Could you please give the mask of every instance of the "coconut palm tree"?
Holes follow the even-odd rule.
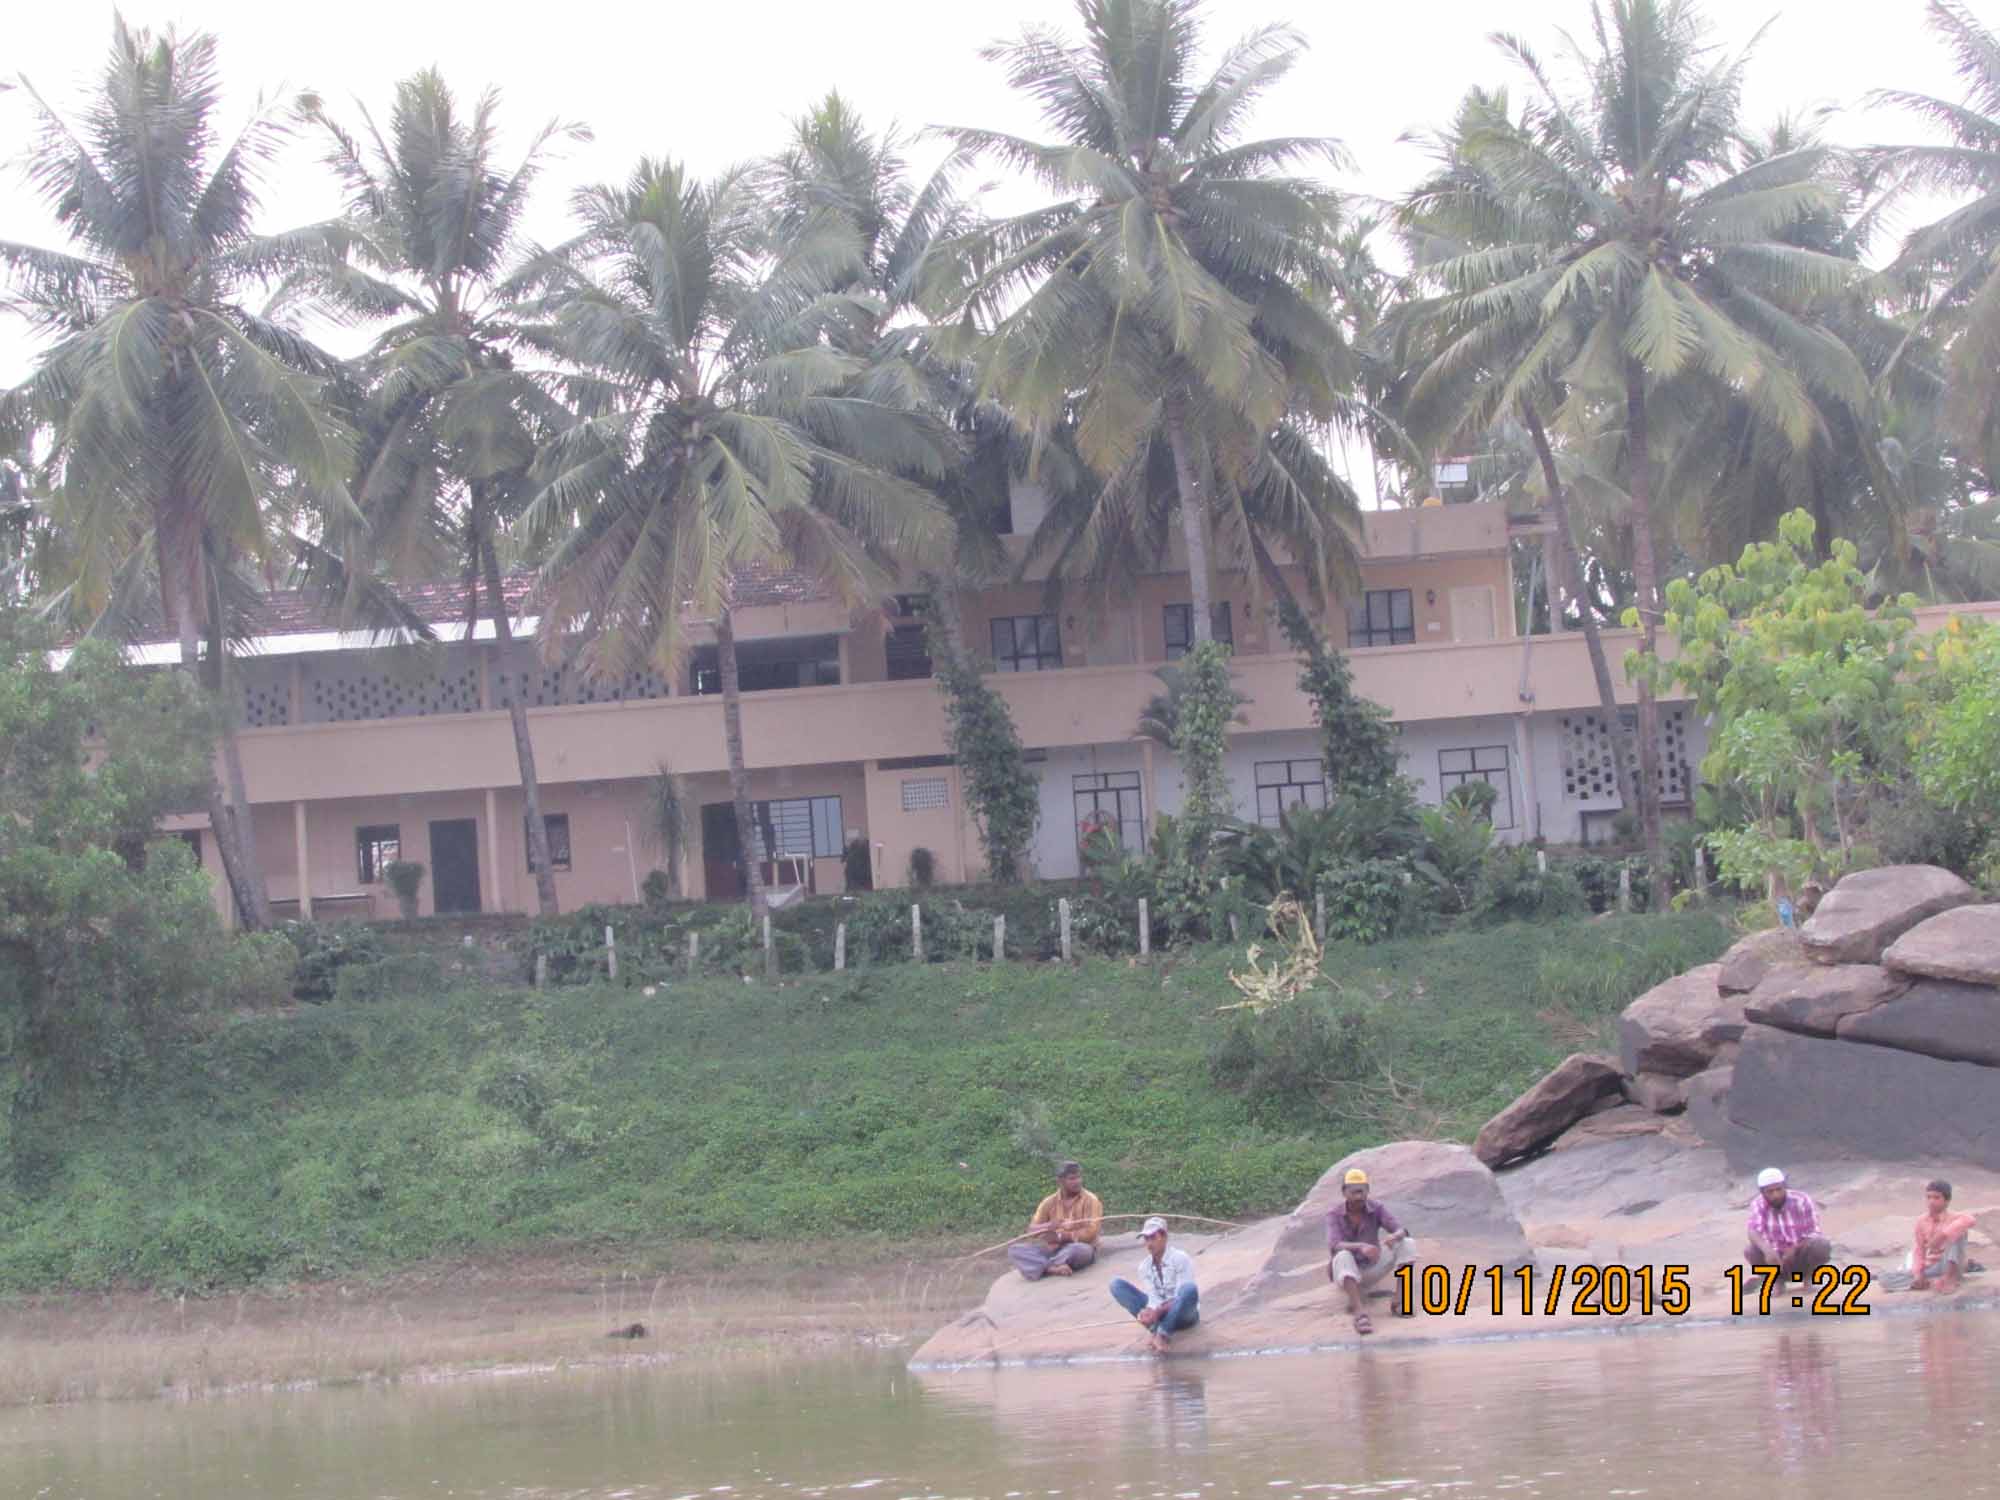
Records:
[[[922,567],[946,547],[944,511],[920,481],[941,476],[954,454],[948,433],[922,418],[906,394],[871,386],[867,356],[850,352],[879,319],[880,301],[861,290],[845,291],[861,253],[854,226],[839,214],[820,215],[781,237],[773,236],[751,173],[698,183],[672,162],[643,161],[625,185],[587,188],[574,201],[583,230],[567,251],[576,268],[555,295],[557,335],[579,373],[570,384],[580,421],[545,451],[544,482],[526,519],[556,541],[546,566],[549,627],[583,634],[587,664],[606,671],[646,665],[671,674],[686,656],[690,617],[714,620],[732,796],[754,913],[764,909],[745,767],[734,629],[734,576],[750,564],[798,566],[820,575],[850,605],[879,599],[896,561]]]
[[[1877,92],[1874,101],[1906,110],[1943,132],[1945,143],[1885,146],[1868,153],[1870,164],[1898,189],[1922,188],[1963,199],[1940,218],[1910,233],[1891,272],[1917,288],[1920,317],[1915,327],[1939,335],[1946,344],[1947,417],[1950,428],[1975,463],[1989,475],[2000,466],[2000,290],[2000,38],[1961,4],[1932,0],[1927,11],[1929,22],[1951,53],[1966,94],[1961,101],[1895,89]]]
[[[338,363],[257,302],[260,289],[302,266],[323,240],[317,230],[269,238],[253,231],[259,183],[286,128],[274,110],[261,106],[234,141],[217,140],[217,42],[205,33],[152,35],[116,22],[106,71],[77,122],[68,122],[24,80],[42,127],[27,156],[30,179],[72,241],[69,251],[0,242],[13,307],[46,344],[32,375],[0,401],[0,449],[18,446],[30,430],[43,435],[59,476],[50,511],[66,535],[77,593],[87,608],[108,598],[115,576],[140,551],[151,551],[166,614],[179,638],[183,667],[201,679],[217,704],[225,777],[211,792],[208,812],[240,917],[253,928],[269,920],[235,733],[220,671],[200,672],[202,643],[214,633],[215,557],[269,571],[308,524],[331,536],[354,514],[347,488],[354,436],[326,395]]]
[[[1038,27],[986,54],[1007,66],[1010,84],[1036,99],[1055,138],[1045,143],[972,127],[945,131],[960,149],[1026,172],[1056,197],[1031,211],[983,225],[953,246],[964,290],[951,307],[990,392],[1036,437],[1072,427],[1077,450],[1098,478],[1083,495],[1052,509],[1039,544],[1086,577],[1159,561],[1177,519],[1191,577],[1194,637],[1211,640],[1211,537],[1248,564],[1254,538],[1279,540],[1317,586],[1354,575],[1357,504],[1326,458],[1316,428],[1350,415],[1354,362],[1335,311],[1337,195],[1292,171],[1302,163],[1341,161],[1340,147],[1324,138],[1240,139],[1258,99],[1290,70],[1304,45],[1292,29],[1266,26],[1226,50],[1206,79],[1196,76],[1201,7],[1193,0],[1079,0],[1083,42]]]
[[[1453,349],[1462,368],[1491,376],[1490,409],[1498,414],[1562,395],[1546,422],[1571,435],[1616,432],[1636,594],[1639,788],[1638,806],[1659,905],[1666,899],[1657,706],[1649,676],[1662,606],[1656,478],[1674,455],[1668,440],[1707,441],[1697,427],[1655,428],[1656,411],[1706,400],[1746,411],[1755,424],[1803,453],[1824,428],[1823,403],[1863,412],[1871,400],[1868,379],[1851,350],[1812,319],[1810,308],[1854,284],[1861,272],[1854,260],[1786,241],[1785,231],[1805,218],[1842,211],[1832,152],[1814,144],[1742,165],[1738,106],[1747,56],[1717,57],[1689,0],[1609,0],[1593,7],[1593,47],[1570,46],[1574,85],[1566,92],[1525,41],[1503,35],[1495,40],[1528,79],[1529,98],[1519,120],[1491,108],[1464,122],[1463,147],[1504,213],[1493,239],[1432,271],[1445,285],[1464,285],[1456,310],[1487,325]]]
[[[311,98],[304,111],[329,140],[328,162],[349,200],[333,258],[314,280],[326,303],[361,319],[391,319],[359,366],[367,390],[358,421],[362,438],[354,486],[375,549],[399,576],[427,579],[455,570],[465,584],[467,639],[489,617],[503,663],[512,655],[513,627],[501,560],[509,527],[529,498],[528,474],[541,437],[553,432],[561,417],[541,384],[516,367],[517,356],[536,345],[545,259],[521,241],[518,227],[548,146],[559,139],[588,138],[582,127],[552,122],[539,131],[518,163],[504,166],[496,154],[498,95],[489,88],[465,116],[441,74],[431,68],[399,83],[385,134],[363,110],[365,143]],[[526,705],[514,672],[498,677],[509,711],[525,808],[527,852],[543,916],[559,910]]]

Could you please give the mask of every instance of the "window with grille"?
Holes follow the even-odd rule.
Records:
[[[357,864],[358,881],[362,886],[375,884],[382,880],[384,866],[400,859],[400,825],[369,825],[356,828]]]
[[[1415,639],[1412,591],[1405,589],[1367,591],[1362,599],[1350,604],[1349,645],[1356,647],[1366,647],[1413,643]]]
[[[1495,829],[1511,829],[1515,826],[1509,753],[1505,745],[1439,751],[1439,793],[1441,801],[1456,787],[1474,781],[1483,781],[1495,787],[1496,795],[1492,813],[1492,824]]]
[[[1144,852],[1144,823],[1140,772],[1093,773],[1073,776],[1073,796],[1078,845],[1099,828],[1111,832],[1121,848],[1135,852]]]
[[[1172,661],[1183,657],[1194,643],[1192,621],[1192,603],[1164,605],[1163,614],[1166,659]],[[1227,645],[1233,645],[1231,605],[1226,601],[1211,607],[1212,632],[1215,641]]]
[[[1295,807],[1322,808],[1327,804],[1323,762],[1319,757],[1255,762],[1254,774],[1258,821],[1265,826],[1276,827],[1281,823],[1286,812]]]
[[[990,623],[992,651],[996,669],[1003,672],[1028,672],[1060,669],[1062,658],[1058,621],[1053,614],[995,618]]]
[[[845,850],[840,797],[830,796],[764,801],[752,803],[752,824],[760,846],[758,858],[763,861],[778,857],[836,857]]]
[[[551,870],[555,872],[568,872],[572,866],[570,826],[568,814],[545,815],[543,819],[548,844]],[[536,869],[530,852],[527,856],[527,868],[532,873]],[[527,849],[528,823],[524,813],[524,849]]]

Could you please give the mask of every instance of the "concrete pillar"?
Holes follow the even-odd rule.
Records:
[[[484,790],[484,882],[484,908],[492,913],[507,910],[502,884],[498,837],[497,791],[493,787]],[[485,690],[482,672],[482,695]]]
[[[288,678],[288,724],[297,725],[304,723],[304,707],[303,662],[295,656],[289,665]]]
[[[307,804],[303,801],[295,801],[293,805],[296,865],[299,907],[301,920],[313,920],[308,839]],[[254,826],[250,833],[254,838]]]

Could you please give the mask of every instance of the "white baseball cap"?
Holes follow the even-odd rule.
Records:
[[[1148,1238],[1157,1233],[1167,1233],[1167,1224],[1163,1217],[1156,1216],[1146,1218],[1141,1230],[1141,1238]]]
[[[1786,1182],[1786,1175],[1782,1169],[1775,1167],[1767,1167],[1758,1173],[1757,1185],[1760,1189],[1773,1185],[1780,1185]]]

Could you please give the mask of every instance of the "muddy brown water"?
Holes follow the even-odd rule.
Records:
[[[1770,1323],[1397,1348],[1387,1337],[1357,1353],[912,1374],[887,1354],[707,1373],[671,1367],[541,1375],[479,1376],[433,1384],[238,1397],[195,1404],[125,1403],[0,1413],[0,1495],[12,1500],[667,1500],[769,1496],[959,1497],[1334,1495],[1422,1497],[1683,1495],[1878,1500],[1923,1489],[1957,1496],[2000,1492],[2000,1310],[1944,1309],[1852,1321],[1775,1318]]]

